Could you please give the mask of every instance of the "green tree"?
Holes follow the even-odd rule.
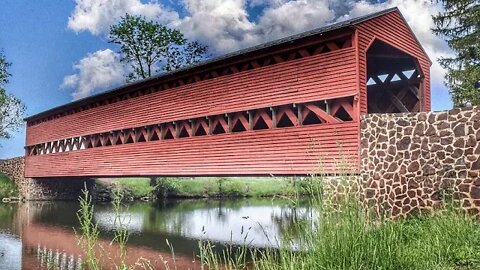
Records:
[[[126,63],[130,64],[132,72],[127,75],[127,81],[132,81],[147,78],[161,71],[170,71],[181,67],[199,62],[205,55],[207,48],[197,41],[189,42],[180,31],[169,28],[153,21],[147,21],[145,17],[126,14],[119,23],[110,27],[109,42],[120,45],[120,51],[122,56],[121,60]]]
[[[0,139],[11,138],[11,131],[16,131],[23,123],[22,117],[25,110],[25,107],[20,100],[11,94],[7,93],[4,88],[8,82],[8,80],[11,75],[8,71],[8,68],[12,65],[6,59],[3,53],[0,51]]]
[[[435,23],[434,33],[445,38],[449,46],[453,51],[455,55],[451,57],[439,58],[440,65],[445,68],[447,72],[445,77],[447,87],[449,87],[453,100],[455,106],[464,106],[468,104],[475,105],[480,105],[480,90],[476,89],[475,85],[480,79],[480,0],[439,0],[443,5],[444,11],[432,17]]]

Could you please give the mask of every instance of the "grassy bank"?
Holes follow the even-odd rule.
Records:
[[[290,242],[283,243],[284,248],[267,250],[250,249],[246,247],[235,254],[216,254],[211,251],[211,243],[203,243],[201,258],[204,264],[210,269],[242,269],[246,266],[256,269],[269,270],[292,269],[336,269],[340,270],[379,269],[480,269],[480,225],[477,218],[460,210],[448,206],[433,213],[414,216],[398,220],[392,220],[376,216],[370,216],[368,209],[363,209],[356,197],[344,197],[333,207],[320,197],[321,184],[311,189],[316,192],[310,195],[313,206],[320,214],[308,224],[296,222],[297,232]],[[310,183],[320,183],[323,179],[315,179]],[[288,246],[298,246],[296,250],[289,249]]]
[[[18,196],[18,190],[15,184],[5,175],[1,173],[0,174],[0,199],[7,197],[14,197]]]
[[[164,194],[168,197],[256,197],[287,196],[292,196],[300,192],[299,182],[288,179],[269,177],[258,178],[238,177],[200,177],[196,178],[157,178],[156,192],[161,195]]]
[[[254,269],[269,270],[292,269],[366,269],[461,269],[480,269],[480,225],[478,219],[461,211],[449,207],[430,213],[397,220],[391,220],[369,215],[367,209],[363,209],[356,198],[348,196],[340,199],[333,208],[321,195],[322,179],[315,178],[307,181],[309,185],[311,204],[319,214],[309,222],[295,222],[296,232],[291,238],[291,243],[287,240],[280,249],[261,249],[251,248],[247,245],[239,248],[225,249],[224,253],[214,253],[214,244],[200,240],[201,253],[195,259],[206,269]],[[176,269],[174,263],[165,261],[165,269]],[[92,226],[86,223],[85,227],[87,231]],[[176,247],[172,247],[172,256]],[[292,250],[291,246],[298,247]]]
[[[221,197],[253,197],[292,196],[301,194],[304,189],[301,186],[299,180],[295,181],[290,178],[288,179],[269,177],[258,178],[240,177],[231,177],[227,178],[215,177],[199,177],[195,178],[157,178],[155,187],[151,186],[150,179],[146,178],[129,178],[115,179],[112,183],[134,195],[137,198],[152,196],[154,194],[161,197],[180,198],[198,198]]]

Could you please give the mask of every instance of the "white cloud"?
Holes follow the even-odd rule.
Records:
[[[283,3],[277,2],[270,7],[267,7],[260,18],[258,24],[259,32],[263,37],[264,40],[269,40],[284,37],[296,33],[316,28],[325,24],[333,19],[335,14],[333,10],[329,9],[329,3],[324,0],[297,0]]]
[[[62,89],[73,89],[72,96],[74,100],[80,99],[88,96],[95,92],[124,81],[124,76],[125,72],[123,64],[119,62],[120,56],[108,48],[105,50],[101,50],[88,55],[72,67],[76,70],[76,73],[65,77],[61,86]]]
[[[76,6],[68,21],[68,27],[76,32],[84,31],[88,31],[95,35],[104,34],[108,32],[110,26],[117,22],[119,19],[127,13],[134,15],[142,15],[149,19],[155,19],[165,23],[172,22],[179,18],[176,12],[165,9],[162,5],[155,1],[143,4],[140,0],[76,0]]]
[[[248,13],[247,13],[244,0],[184,0],[184,6],[189,15],[184,17],[181,21],[178,26],[187,37],[199,40],[208,45],[218,52],[225,52],[234,50],[240,48],[244,44],[254,44],[259,41],[252,35],[256,25],[248,19]]]

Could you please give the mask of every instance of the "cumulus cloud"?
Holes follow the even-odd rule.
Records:
[[[441,10],[440,5],[429,0],[389,0],[382,2],[371,0],[347,0],[343,1],[331,0],[183,0],[179,3],[183,8],[182,13],[172,10],[156,1],[126,0],[76,0],[76,6],[68,21],[68,27],[76,32],[87,31],[95,35],[106,36],[110,25],[116,22],[126,13],[141,15],[179,29],[185,34],[187,38],[198,40],[209,46],[213,54],[222,54],[282,37],[316,28],[333,22],[363,15],[395,6],[399,7],[412,29],[419,39],[433,62],[432,69],[432,84],[434,88],[443,89],[443,79],[444,71],[437,62],[437,58],[450,52],[444,41],[432,33],[430,29],[434,26],[431,16]],[[76,67],[78,74],[67,76],[64,80],[64,85],[79,85],[81,69]],[[253,21],[247,11],[252,7],[261,7],[261,12]],[[96,84],[81,83],[83,89],[80,93],[89,93],[88,86],[92,87]],[[117,57],[113,57],[113,63],[109,64],[114,67],[120,67]],[[94,53],[81,60],[91,59]],[[92,77],[97,74],[89,73]],[[105,64],[99,61],[100,65]]]
[[[118,54],[109,49],[101,50],[88,55],[73,66],[76,71],[76,73],[65,77],[61,86],[62,89],[73,89],[72,96],[74,100],[80,99],[88,96],[96,92],[123,81],[125,72],[123,64],[120,63],[120,58]]]
[[[279,38],[296,33],[316,28],[325,24],[333,19],[335,14],[333,10],[329,9],[329,5],[328,1],[322,0],[298,0],[296,1],[289,1],[284,3],[278,2],[265,9],[257,25],[259,29],[258,33],[265,39],[268,40]]]
[[[88,31],[95,35],[104,34],[108,32],[110,26],[114,24],[123,16],[127,13],[134,15],[142,15],[149,19],[153,19],[158,20],[163,23],[168,23],[178,19],[178,15],[176,12],[168,10],[159,3],[155,1],[143,4],[140,0],[76,0],[76,5],[74,10],[68,20],[68,27],[77,32],[84,31]]]
[[[181,21],[178,26],[187,37],[199,40],[208,45],[218,52],[225,52],[237,49],[244,44],[253,44],[257,42],[256,37],[252,34],[255,29],[255,24],[248,19],[248,13],[247,13],[244,0],[207,0],[203,1],[197,0],[184,0],[184,6],[188,14]]]

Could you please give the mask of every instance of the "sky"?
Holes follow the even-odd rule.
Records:
[[[66,0],[61,1],[47,0],[2,0],[0,10],[0,48],[12,64],[10,71],[12,76],[6,89],[24,102],[27,107],[26,115],[31,115],[123,84],[126,67],[121,63],[117,48],[108,42],[108,29],[125,14],[140,15],[181,31],[191,40],[198,40],[209,47],[209,55],[215,56],[252,46],[340,21],[397,6],[401,11],[433,62],[431,69],[432,110],[445,110],[453,106],[443,82],[444,71],[437,62],[438,57],[452,54],[445,42],[430,31],[433,26],[432,15],[442,10],[436,1],[424,0],[261,0]],[[25,127],[14,133],[12,139],[0,141],[0,159],[24,155]]]

